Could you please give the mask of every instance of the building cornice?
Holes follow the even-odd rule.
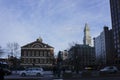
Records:
[[[39,59],[46,58],[44,59],[49,58],[53,58],[50,56],[51,57],[46,57],[40,56],[42,57],[38,56],[40,57],[34,57],[30,56],[32,57],[26,57],[28,56],[24,57],[23,56],[20,58],[41,58]]]
[[[29,49],[32,50],[30,49],[37,50],[54,50],[54,48],[21,48],[21,50],[25,49]]]
[[[37,65],[42,66],[50,66],[51,65],[52,67],[52,64],[39,64],[35,63],[35,65],[39,66]],[[26,64],[22,63],[20,64],[25,66],[26,65],[34,65],[32,64],[27,64],[29,63]]]

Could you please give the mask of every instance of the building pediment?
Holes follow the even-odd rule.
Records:
[[[53,47],[47,44],[43,43],[39,41],[35,41],[35,42],[30,43],[21,47],[22,48],[53,48]]]

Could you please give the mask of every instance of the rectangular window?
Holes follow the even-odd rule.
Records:
[[[36,59],[36,63],[40,62],[38,60],[40,59]]]
[[[31,51],[30,53],[29,53],[31,57],[32,55]]]
[[[48,63],[48,59],[46,59],[46,63]]]
[[[48,56],[51,56],[50,51],[48,52]]]
[[[34,51],[32,51],[32,56],[34,56]]]
[[[34,51],[34,56],[36,56],[36,51]]]
[[[46,58],[47,54],[47,51],[45,51],[44,55]]]
[[[28,53],[26,53],[26,56],[28,56]]]
[[[26,54],[26,56],[30,56],[30,51],[27,51]]]
[[[28,58],[28,63],[30,63],[30,58]]]
[[[40,56],[43,56],[43,51],[41,51],[40,54]]]
[[[39,56],[39,51],[36,51],[36,56]]]
[[[49,52],[45,55],[48,57],[49,56]]]
[[[45,59],[43,59],[43,65],[45,63]]]
[[[47,63],[45,58],[44,61],[45,65]]]
[[[42,56],[44,56],[45,51],[44,50]]]
[[[31,51],[28,51],[28,56],[32,56],[30,55]]]
[[[30,57],[30,63],[32,63],[32,59]]]
[[[26,51],[23,51],[23,56],[26,56]]]
[[[49,63],[49,59],[50,58],[46,59],[46,63],[48,63],[49,65],[50,61]]]
[[[38,59],[38,63],[40,63],[40,59]]]
[[[43,64],[43,59],[40,59],[40,63]]]
[[[25,65],[27,62],[28,62],[26,57],[24,60]]]

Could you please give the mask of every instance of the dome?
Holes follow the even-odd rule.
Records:
[[[36,41],[38,41],[42,42],[42,38],[40,37],[36,39],[38,40]]]

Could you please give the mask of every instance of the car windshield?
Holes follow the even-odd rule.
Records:
[[[35,70],[38,71],[36,70],[43,71],[42,68],[29,68],[25,70]]]

